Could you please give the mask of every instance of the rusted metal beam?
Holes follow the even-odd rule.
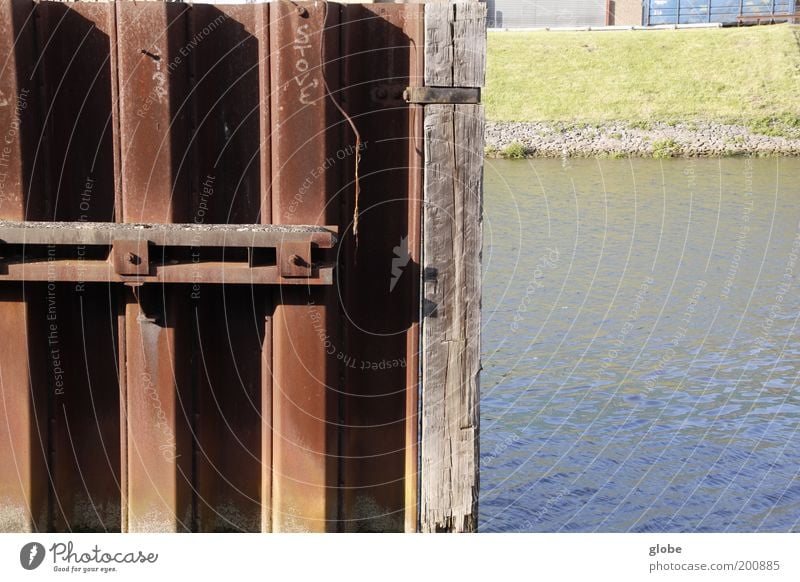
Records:
[[[338,227],[214,224],[127,224],[76,222],[0,221],[0,280],[17,280],[40,281],[57,276],[60,281],[151,283],[238,284],[331,284],[333,266],[318,255],[318,250],[333,248],[337,238]],[[99,252],[108,254],[104,259],[85,258],[92,255],[86,247],[103,247]],[[210,247],[218,252],[202,255],[197,251],[179,252]],[[237,256],[231,249],[247,248],[250,254]],[[264,253],[264,249],[274,249],[272,254]]]
[[[17,76],[16,83],[1,80],[7,106],[0,115],[0,125],[4,134],[1,168],[0,218],[16,220],[109,220],[113,212],[114,200],[98,195],[92,199],[81,190],[89,181],[100,189],[113,192],[114,149],[111,145],[112,128],[105,114],[111,109],[110,37],[113,33],[113,9],[108,5],[82,5],[73,9],[61,3],[3,3],[13,14],[3,14],[2,21],[16,28],[6,36],[13,44],[4,54],[13,56],[5,70]],[[42,279],[46,284],[9,285],[2,290],[5,296],[14,289],[25,302],[24,311],[17,314],[18,336],[27,353],[21,362],[34,363],[25,374],[3,384],[4,397],[24,388],[28,394],[27,406],[37,420],[36,435],[40,450],[34,465],[47,470],[37,477],[39,494],[31,494],[27,502],[37,530],[116,530],[120,529],[118,432],[117,427],[118,394],[107,386],[115,384],[114,321],[102,325],[110,311],[108,290],[87,284],[67,285],[51,276]],[[1,360],[7,355],[18,357],[9,346],[0,358],[0,367],[8,369],[9,364]],[[15,457],[27,456],[23,447],[14,445]],[[96,323],[87,329],[88,319]],[[18,430],[16,440],[26,431]]]
[[[43,344],[35,341],[35,330],[30,328],[25,299],[43,295],[41,287],[35,290],[28,286],[25,293],[20,285],[0,287],[0,336],[16,340],[4,342],[0,359],[0,462],[4,467],[0,482],[0,532],[47,531],[50,527],[49,498],[47,388],[46,367],[39,365],[30,366],[29,346]]]
[[[331,354],[331,346],[339,345],[337,294],[320,288],[282,287],[274,292],[275,309],[273,320],[273,431],[272,526],[274,531],[336,531],[339,516],[338,498],[339,370],[335,349]],[[278,1],[270,4],[272,204],[272,221],[277,224],[335,224],[339,222],[341,167],[334,162],[341,147],[340,116],[331,99],[339,99],[339,5],[320,2],[298,2]]]
[[[193,285],[219,284],[244,285],[325,286],[333,284],[333,266],[315,265],[307,277],[283,276],[278,265],[253,267],[246,262],[212,261],[194,264],[190,262],[183,264],[160,264],[150,263],[150,275],[128,275],[116,273],[110,261],[74,260],[50,261],[42,259],[35,262],[29,260],[24,262],[0,264],[0,281],[39,281],[46,282],[53,279],[63,282],[102,282],[138,284],[170,284],[181,283]]]
[[[336,349],[343,362],[343,501],[344,529],[348,531],[404,531],[407,519],[416,524],[416,503],[406,493],[416,489],[416,473],[406,474],[407,446],[414,446],[416,431],[407,435],[408,424],[417,422],[416,409],[407,417],[407,392],[417,390],[416,375],[408,348],[418,317],[419,223],[412,218],[419,205],[419,182],[414,181],[411,174],[420,168],[409,134],[413,112],[407,103],[392,101],[393,88],[420,82],[422,5],[359,4],[342,6],[344,105],[361,137],[359,173],[361,195],[357,209],[352,195],[355,155],[347,156],[344,162],[349,180],[341,245],[344,262],[338,282],[346,319],[344,344]],[[347,123],[344,144],[355,144],[356,137]],[[358,212],[358,241],[353,231]]]
[[[197,384],[195,428],[197,443],[197,530],[204,531],[258,532],[261,528],[261,452],[263,395],[262,390],[262,355],[266,346],[269,355],[268,320],[271,310],[269,289],[240,286],[208,286],[201,289],[194,311],[194,323],[198,340],[195,377]]]
[[[118,425],[119,391],[110,388],[117,384],[117,323],[114,311],[117,302],[114,290],[91,281],[57,282],[50,276],[47,285],[48,321],[41,324],[50,326],[49,340],[52,364],[55,347],[64,374],[61,389],[52,391],[50,430],[52,487],[52,529],[59,531],[119,531],[121,527],[120,496],[120,454]],[[46,126],[42,146],[47,152],[43,157],[47,188],[37,196],[46,209],[41,219],[60,221],[111,221],[115,212],[115,126],[113,84],[115,65],[115,8],[110,3],[78,3],[44,2],[36,5],[40,63],[39,69],[43,116]],[[54,374],[59,368],[51,365]]]
[[[135,299],[126,305],[126,370],[128,429],[128,532],[147,532],[191,531],[193,527],[192,490],[192,438],[190,430],[192,338],[191,329],[186,323],[191,321],[191,309],[187,290],[172,288],[165,290],[155,286],[145,286],[135,292]]]
[[[420,334],[422,239],[422,211],[424,172],[424,106],[411,104],[408,130],[409,186],[408,214],[409,218],[409,262],[414,266],[409,275],[414,281],[408,286],[409,308],[412,314],[411,323],[406,334],[406,352],[408,360],[406,371],[405,424],[405,502],[404,531],[410,533],[419,531],[419,487],[420,481],[419,466],[420,416],[419,412],[420,396]],[[424,51],[417,51],[412,64],[410,86],[424,85],[425,58]],[[409,27],[417,41],[415,45],[424,44],[424,8],[420,6],[416,23],[409,23]]]
[[[6,221],[0,219],[0,244],[79,245],[110,245],[119,240],[142,240],[161,247],[215,247],[276,248],[286,243],[307,243],[320,248],[332,248],[337,240],[338,226],[319,226],[256,224],[166,224],[152,223],[148,224],[93,222]]]
[[[268,4],[262,4],[256,14],[255,34],[258,42],[257,58],[258,62],[258,121],[259,178],[258,191],[260,211],[258,215],[261,224],[272,224],[272,197],[271,188],[272,166],[271,141],[271,78],[270,9]],[[261,345],[261,387],[260,418],[261,436],[260,459],[260,532],[271,532],[273,508],[272,492],[273,474],[273,323],[273,294],[269,293],[264,299],[264,333]]]
[[[196,479],[196,530],[254,532],[262,530],[263,507],[270,502],[261,482],[271,467],[263,465],[263,434],[271,430],[270,423],[263,423],[263,410],[269,407],[269,393],[265,391],[265,370],[271,368],[270,345],[271,288],[232,285],[202,286],[194,301],[193,325],[196,338],[194,373],[194,420]],[[192,68],[191,116],[194,130],[190,163],[195,180],[194,216],[203,213],[204,224],[217,229],[224,223],[240,223],[251,229],[270,229],[259,225],[265,201],[269,201],[270,147],[262,138],[263,119],[269,109],[261,83],[268,68],[268,4],[249,4],[236,6],[195,4],[189,13],[188,39],[202,38],[188,57]],[[267,260],[279,263],[284,244],[304,243],[309,249],[306,258],[311,262],[310,238],[283,239],[276,252],[266,257],[263,249],[251,249],[249,260],[252,268],[261,268]],[[235,250],[226,247],[224,259],[231,260]],[[277,283],[288,283],[281,278],[279,266]]]
[[[128,531],[189,531],[195,528],[193,496],[194,474],[192,399],[192,369],[193,347],[191,285],[145,286],[126,297],[125,328],[128,445],[127,466]],[[117,16],[122,208],[117,221],[129,223],[194,223],[188,164],[182,163],[188,151],[191,127],[185,97],[189,91],[189,62],[180,51],[188,51],[186,12],[190,9],[186,4],[115,2]]]
[[[29,353],[29,347],[34,341],[37,330],[29,324],[27,300],[43,296],[43,286],[25,286],[15,283],[0,286],[0,336],[15,341],[5,341],[0,352],[0,465],[5,468],[0,472],[0,532],[46,531],[50,527],[47,419],[48,399],[46,368],[41,362],[47,362],[47,352]],[[0,53],[6,56],[0,71],[0,81],[8,106],[0,108],[0,129],[4,142],[0,147],[0,218],[24,220],[29,212],[27,202],[32,194],[41,190],[41,174],[31,174],[31,154],[37,146],[33,135],[41,130],[37,107],[37,84],[35,76],[36,40],[34,25],[34,4],[23,0],[12,0],[0,4]],[[40,363],[31,367],[31,355]]]

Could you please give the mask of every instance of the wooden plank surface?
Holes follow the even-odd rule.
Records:
[[[423,224],[423,258],[422,407],[420,527],[422,531],[457,532],[475,531],[477,527],[478,485],[480,335],[480,279],[484,110],[482,105],[431,105],[426,107],[424,124],[425,162]],[[426,84],[444,86],[479,86],[483,84],[485,63],[485,4],[426,5],[425,25],[426,41]]]
[[[425,86],[453,86],[453,43],[451,22],[454,12],[453,5],[446,3],[432,3],[425,6]]]

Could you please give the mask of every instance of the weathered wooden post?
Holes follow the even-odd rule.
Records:
[[[430,87],[453,88],[450,92],[439,89],[430,92],[424,118],[423,278],[420,529],[426,532],[468,532],[477,530],[478,486],[480,333],[483,143],[484,109],[478,102],[485,75],[486,25],[486,4],[477,2],[463,3],[434,3],[425,5],[425,86]]]

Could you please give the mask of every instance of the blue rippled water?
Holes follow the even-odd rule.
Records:
[[[794,531],[800,529],[800,342],[797,331],[800,295],[800,159],[727,159],[719,160],[549,160],[486,162],[485,209],[480,530],[485,531],[624,531],[651,532]]]

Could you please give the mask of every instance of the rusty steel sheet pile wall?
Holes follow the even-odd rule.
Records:
[[[0,228],[6,238],[0,245],[0,531],[413,531],[417,530],[420,241],[422,174],[422,106],[404,102],[403,88],[423,85],[424,20],[422,5],[344,5],[320,2],[218,5],[148,2],[72,3],[1,0],[0,9]],[[226,244],[220,225],[237,225],[238,239],[252,231],[253,243]],[[83,237],[91,222],[108,224],[108,241]]]

